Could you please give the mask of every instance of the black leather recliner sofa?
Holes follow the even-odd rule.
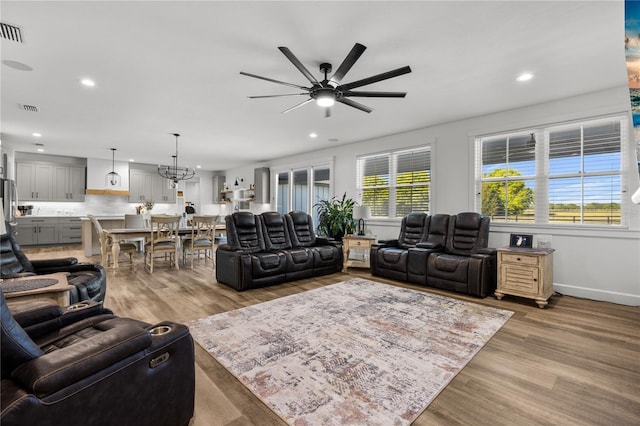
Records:
[[[101,265],[93,263],[79,263],[77,258],[71,257],[55,259],[29,260],[19,247],[13,229],[6,221],[7,233],[0,236],[0,277],[4,279],[57,273],[62,272],[69,272],[67,282],[74,287],[70,292],[70,304],[88,300],[100,302],[104,301],[106,290],[106,271]]]
[[[343,261],[341,244],[315,236],[311,216],[304,212],[292,212],[285,215],[275,212],[266,212],[256,216],[250,212],[237,212],[225,218],[228,243],[219,246],[216,252],[216,278],[218,282],[228,285],[239,291],[278,284],[284,282],[333,273],[341,270]]]
[[[496,288],[497,276],[496,263],[496,250],[488,247],[490,218],[473,212],[450,215],[438,214],[424,218],[423,231],[420,235],[420,214],[412,213],[403,219],[398,240],[381,241],[371,247],[371,270],[373,275],[404,281],[431,287],[454,291],[478,297],[485,297],[492,294]]]
[[[187,425],[193,416],[195,384],[193,340],[186,325],[167,322],[152,325],[132,319],[116,317],[99,303],[88,301],[64,309],[51,301],[12,304],[10,310],[5,302],[4,293],[0,292],[1,347],[0,422],[3,426],[36,425],[40,426],[79,425],[103,426],[110,425],[170,425],[174,426]]]

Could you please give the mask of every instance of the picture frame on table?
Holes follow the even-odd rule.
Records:
[[[510,248],[532,248],[533,242],[533,234],[510,234]]]

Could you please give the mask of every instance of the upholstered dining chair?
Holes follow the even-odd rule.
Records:
[[[170,263],[174,265],[176,269],[179,269],[178,259],[179,241],[178,236],[179,224],[181,219],[181,215],[152,215],[150,219],[150,235],[148,240],[145,244],[145,267],[148,268],[150,273],[153,273],[154,263],[154,259],[160,255],[169,256]]]
[[[93,224],[99,237],[99,239],[101,250],[101,263],[103,267],[108,268],[112,265],[112,240],[108,235],[107,231],[103,229],[100,223],[94,215],[86,214]],[[120,253],[128,255],[131,266],[134,271],[136,266],[135,257],[137,250],[136,244],[128,242],[120,242]]]
[[[125,228],[134,229],[142,229],[146,228],[145,223],[144,217],[140,214],[125,214],[124,218],[125,224]],[[144,237],[140,238],[137,238],[126,241],[136,244],[138,251],[142,251],[144,247],[145,239]]]
[[[215,237],[215,227],[218,220],[218,215],[193,215],[191,219],[191,233],[182,240],[183,264],[185,264],[187,252],[189,253],[191,268],[193,270],[194,256],[200,257],[201,252],[204,252],[205,264],[207,259],[211,259],[214,267],[215,267],[214,257],[213,257]]]

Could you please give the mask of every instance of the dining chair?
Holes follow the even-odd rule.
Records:
[[[182,240],[183,262],[185,265],[187,252],[189,252],[190,258],[191,269],[193,269],[194,260],[194,256],[200,257],[201,252],[204,252],[205,262],[208,258],[212,260],[212,265],[215,267],[214,257],[213,256],[215,240],[215,229],[218,219],[218,215],[193,215],[191,222],[191,233]]]
[[[179,242],[178,237],[179,224],[181,219],[181,215],[152,215],[150,219],[150,235],[148,240],[145,244],[145,268],[149,268],[149,272],[153,274],[154,260],[159,255],[169,256],[170,264],[172,263],[179,270],[178,259]]]
[[[93,224],[99,237],[99,241],[101,249],[101,263],[103,267],[108,268],[112,266],[112,239],[108,236],[108,232],[102,228],[100,223],[94,215],[86,214]],[[136,244],[128,242],[120,242],[120,253],[129,255],[129,261],[133,270],[135,271],[136,262],[134,257],[137,251],[137,247]]]
[[[125,222],[125,228],[134,229],[142,229],[146,228],[144,218],[141,214],[125,214],[124,218]],[[128,240],[126,241],[136,244],[138,251],[142,251],[144,248],[145,238],[141,237]]]

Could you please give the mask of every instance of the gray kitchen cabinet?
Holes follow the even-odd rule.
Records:
[[[57,165],[53,167],[54,187],[54,201],[84,201],[84,196],[86,184],[85,171],[84,167],[67,166],[61,165]]]
[[[80,217],[59,217],[58,232],[58,241],[60,244],[75,243],[80,244],[82,241],[82,222]]]
[[[38,163],[18,162],[16,165],[16,182],[18,190],[18,199],[21,201],[53,201],[53,171],[54,167],[52,164]]]
[[[170,203],[172,204],[176,202],[176,189],[171,187],[171,182],[167,179],[159,175],[155,175],[154,180],[154,184],[153,189],[152,198],[155,203]]]
[[[129,178],[130,191],[129,202],[137,203],[138,202],[142,203],[146,201],[153,201],[154,174],[143,170],[130,169]]]
[[[16,229],[17,233],[17,240],[20,245],[33,245],[58,244],[58,218],[36,217],[31,218],[27,217],[17,218],[17,225]]]

